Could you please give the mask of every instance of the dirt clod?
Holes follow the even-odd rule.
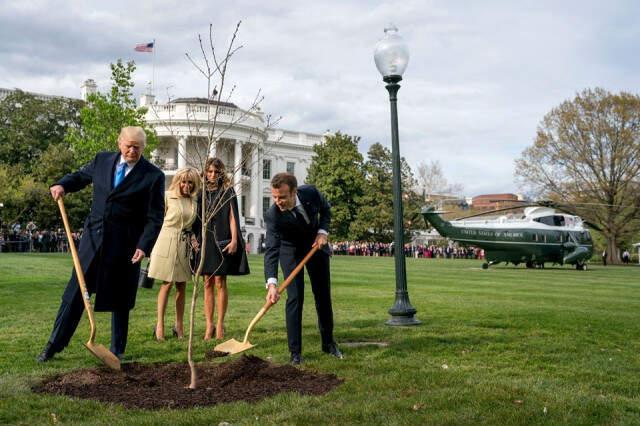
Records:
[[[229,353],[228,352],[218,351],[212,349],[212,350],[209,351],[205,353],[205,359],[209,360],[215,358],[224,357],[229,355]]]
[[[221,364],[205,363],[198,365],[199,388],[192,391],[184,387],[190,382],[190,373],[187,363],[161,364],[141,364],[135,363],[123,364],[120,372],[111,370],[105,367],[77,370],[48,378],[33,387],[34,392],[68,396],[120,404],[127,408],[159,409],[164,408],[186,408],[210,406],[220,403],[239,401],[257,401],[282,392],[297,392],[304,395],[318,395],[326,393],[341,384],[342,380],[332,374],[320,374],[286,365],[277,365],[254,356],[244,356]]]

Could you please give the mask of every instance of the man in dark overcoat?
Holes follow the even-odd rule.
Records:
[[[80,261],[89,293],[95,293],[94,311],[112,312],[111,351],[122,360],[127,341],[129,312],[135,305],[137,286],[141,260],[151,252],[162,225],[164,212],[164,173],[141,156],[146,142],[146,134],[141,127],[124,127],[121,132],[118,141],[119,152],[101,152],[79,171],[65,176],[50,188],[54,200],[93,184],[93,197],[91,210],[84,224],[84,231],[78,250]],[[36,359],[41,362],[47,361],[67,346],[76,329],[84,310],[81,293],[74,270],[62,297],[62,302],[57,315],[51,335],[43,351]]]
[[[330,251],[327,241],[331,216],[329,203],[314,185],[297,186],[297,181],[294,175],[287,173],[278,173],[271,179],[271,192],[274,203],[267,212],[265,218],[267,231],[264,264],[268,300],[275,304],[279,299],[277,288],[277,272],[279,260],[284,276],[288,276],[315,244],[320,248],[306,264],[314,296],[320,334],[322,342],[321,350],[340,359],[344,357],[333,339],[333,316],[330,287],[330,268],[329,259]],[[301,364],[302,336],[302,315],[304,299],[304,274],[300,273],[287,288],[286,315],[286,322],[291,364]]]

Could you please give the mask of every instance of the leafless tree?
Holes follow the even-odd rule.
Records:
[[[417,192],[423,195],[424,201],[430,200],[432,195],[440,194],[441,195],[449,195],[459,193],[463,190],[463,186],[460,184],[449,184],[445,176],[440,163],[438,160],[431,160],[428,164],[424,162],[420,162],[417,167]]]
[[[242,47],[236,43],[241,22],[237,23],[230,41],[221,52],[216,47],[213,26],[209,26],[208,38],[204,41],[202,35],[198,35],[199,54],[197,58],[186,52],[186,60],[199,72],[206,84],[206,103],[187,104],[186,116],[175,116],[175,105],[169,96],[169,101],[162,111],[155,105],[151,107],[157,118],[168,113],[168,119],[158,120],[174,138],[184,137],[188,139],[193,149],[184,152],[178,151],[178,155],[190,166],[198,169],[203,190],[202,202],[198,216],[202,224],[200,237],[199,256],[200,261],[193,268],[194,284],[189,317],[188,351],[187,356],[191,372],[190,389],[197,388],[198,379],[193,356],[193,341],[197,298],[203,279],[202,275],[204,262],[208,250],[220,250],[217,246],[207,247],[207,236],[209,221],[233,198],[230,193],[231,189],[221,189],[222,192],[215,202],[209,203],[204,193],[207,184],[205,170],[206,161],[224,142],[225,137],[233,127],[240,126],[249,132],[249,138],[242,152],[242,160],[227,168],[236,179],[233,186],[240,187],[241,183],[236,180],[243,175],[243,170],[250,170],[253,161],[259,161],[259,156],[253,156],[255,150],[264,155],[265,148],[264,144],[266,131],[278,122],[267,114],[261,125],[253,127],[256,115],[260,113],[260,106],[264,98],[259,90],[249,106],[244,109],[231,107],[230,101],[235,92],[235,86],[228,87],[227,80],[230,61]]]

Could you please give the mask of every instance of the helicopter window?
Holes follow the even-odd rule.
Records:
[[[555,226],[565,226],[565,220],[564,216],[558,215],[554,215],[556,216],[553,216]]]
[[[554,226],[554,217],[552,216],[543,216],[545,217],[540,217],[533,220],[543,224],[551,226]]]

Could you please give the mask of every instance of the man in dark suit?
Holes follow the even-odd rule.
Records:
[[[112,311],[111,351],[122,360],[127,341],[129,312],[135,305],[140,262],[151,251],[162,225],[164,212],[164,173],[141,156],[147,139],[144,130],[139,127],[124,127],[121,132],[118,141],[119,153],[101,152],[79,171],[66,176],[49,188],[54,200],[93,184],[93,199],[90,213],[84,224],[84,232],[77,250],[89,293],[96,293],[94,307],[96,311]],[[74,270],[64,293],[51,335],[43,351],[36,359],[41,362],[47,361],[67,346],[76,329],[85,307]]]
[[[271,179],[271,190],[274,203],[267,212],[265,218],[267,230],[264,264],[268,300],[275,304],[279,299],[277,288],[277,266],[279,260],[284,274],[287,277],[315,244],[320,248],[306,265],[314,296],[323,351],[340,359],[344,358],[333,338],[333,316],[330,288],[329,248],[327,244],[327,233],[331,217],[329,204],[321,193],[314,186],[304,185],[298,188],[296,177],[288,173],[278,173]],[[287,288],[286,317],[289,350],[291,354],[291,363],[296,365],[301,363],[302,317],[304,298],[304,274],[300,273]]]

